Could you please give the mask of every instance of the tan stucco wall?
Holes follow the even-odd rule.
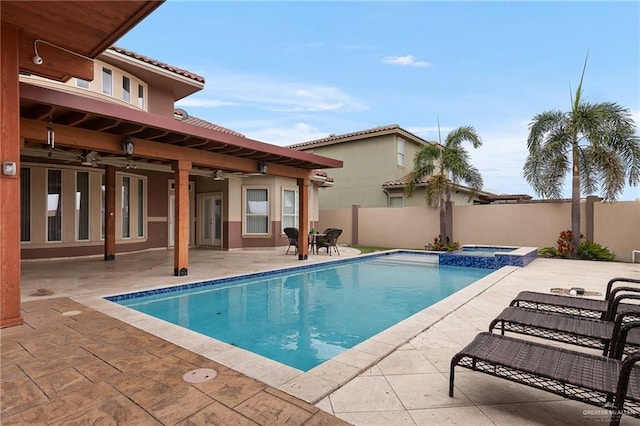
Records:
[[[594,208],[594,220],[597,225],[594,230],[594,240],[602,245],[613,249],[616,257],[627,261],[631,261],[631,250],[640,250],[640,201],[634,202],[600,203],[595,203]]]
[[[472,206],[453,206],[453,238],[463,244],[497,245],[543,247],[555,246],[560,232],[571,228],[570,210],[572,205],[568,202],[550,202],[546,203],[482,205]],[[437,209],[426,207],[407,207],[403,208],[359,208],[359,245],[395,248],[423,248],[439,233],[439,217]],[[598,202],[594,205],[594,241],[613,250],[616,261],[631,261],[631,250],[640,250],[640,201],[607,204]],[[343,228],[345,237],[341,239],[341,243],[351,243],[352,209],[320,209],[320,222],[323,227],[331,226]],[[586,235],[586,209],[584,201],[581,206],[581,231]]]

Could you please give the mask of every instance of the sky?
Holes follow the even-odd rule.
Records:
[[[539,198],[523,177],[522,169],[528,153],[527,140],[529,125],[536,114],[552,110],[570,111],[572,95],[579,83],[584,63],[588,56],[582,99],[588,102],[615,102],[630,110],[640,135],[640,2],[636,1],[545,1],[527,2],[505,1],[473,2],[445,1],[194,1],[168,0],[118,41],[116,45],[205,77],[204,89],[176,103],[191,115],[234,130],[250,138],[281,146],[393,124],[430,141],[438,141],[438,125],[443,139],[449,131],[463,125],[472,125],[484,142],[477,150],[466,144],[471,163],[478,168],[484,180],[484,190],[498,193],[527,194]],[[640,187],[627,186],[618,201],[640,199]],[[562,195],[571,197],[568,179]]]

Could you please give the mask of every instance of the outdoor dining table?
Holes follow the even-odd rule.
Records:
[[[312,234],[314,233],[309,233],[309,244],[311,248],[311,253],[313,253],[318,254],[317,239],[319,237],[323,237],[327,235],[324,233],[318,233]]]

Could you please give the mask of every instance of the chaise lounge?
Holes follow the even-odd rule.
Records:
[[[536,388],[571,399],[581,401],[595,406],[612,408],[611,425],[615,426],[619,424],[622,414],[640,418],[640,366],[635,365],[640,359],[640,352],[629,355],[622,361],[622,349],[625,345],[628,332],[640,325],[640,321],[624,324],[612,339],[614,343],[609,357],[585,353],[536,342],[485,332],[479,333],[474,340],[454,356],[451,361],[449,391],[449,396],[453,398],[455,366],[459,366]]]
[[[640,287],[631,289],[625,284],[640,284],[640,279],[624,278],[612,278],[607,284],[605,299],[603,300],[571,296],[567,296],[527,291],[520,292],[512,301],[509,305],[520,307],[577,316],[602,319],[604,314],[607,310],[609,300],[613,298],[621,291],[619,287],[613,287],[617,283],[623,283],[628,290],[640,292]],[[623,304],[618,309],[619,313],[629,309],[628,305]]]

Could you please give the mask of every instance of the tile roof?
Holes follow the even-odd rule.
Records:
[[[338,135],[332,134],[325,138],[289,145],[288,148],[298,149],[310,147],[318,145],[326,145],[334,143],[339,143],[347,139],[359,139],[380,133],[385,134],[398,132],[399,133],[403,133],[417,141],[424,143],[437,143],[428,141],[402,128],[396,124],[392,124],[368,129],[350,133]]]
[[[180,121],[224,133],[230,134],[241,137],[245,137],[245,135],[207,121],[194,116],[189,115],[185,110],[181,109],[174,109],[174,118]]]
[[[163,62],[157,60],[117,46],[113,46],[109,48],[109,49],[121,54],[128,56],[135,59],[163,69],[199,82],[204,84],[205,78],[189,71],[178,68]]]
[[[403,187],[409,182],[410,178],[410,174],[408,174],[396,180],[393,180],[387,181],[382,184],[383,187]],[[422,176],[419,181],[418,184],[425,184],[429,182],[431,180],[432,176]]]

